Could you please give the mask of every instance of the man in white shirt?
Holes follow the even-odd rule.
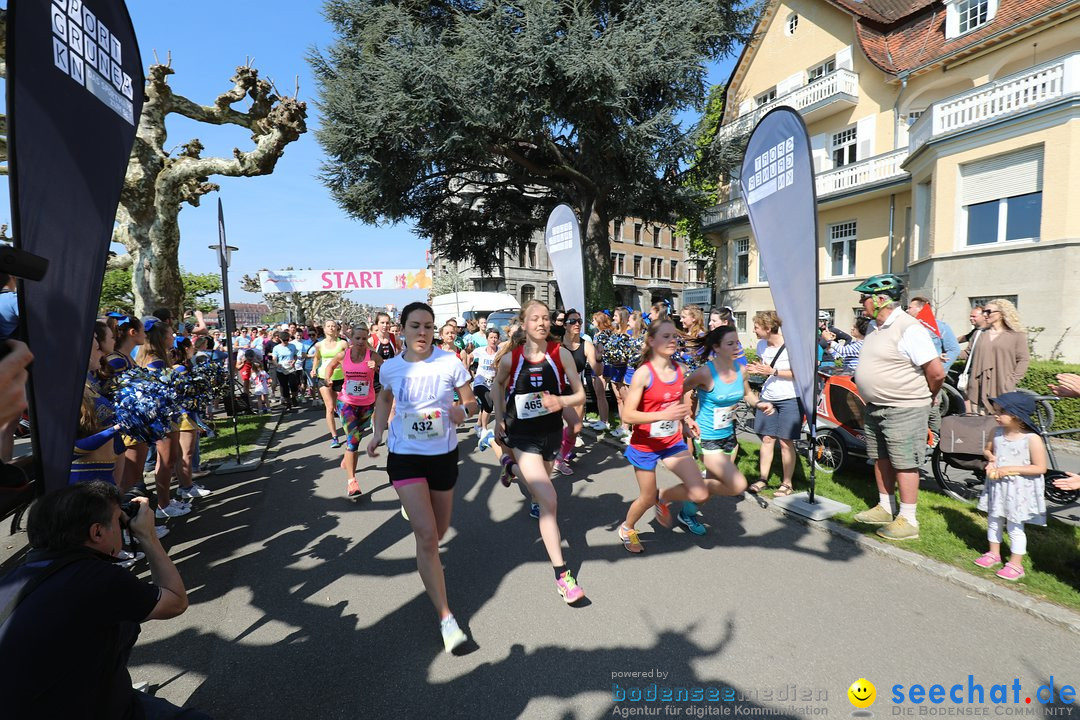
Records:
[[[867,403],[864,420],[868,456],[874,463],[879,496],[879,505],[854,516],[859,523],[882,525],[876,534],[892,541],[919,538],[916,511],[920,465],[924,459],[930,406],[944,379],[944,369],[929,332],[924,326],[901,309],[899,301],[904,288],[903,280],[892,274],[873,276],[857,287],[865,313],[874,319],[877,329],[865,338],[854,380],[861,396]],[[894,494],[899,485],[899,509],[895,507]]]

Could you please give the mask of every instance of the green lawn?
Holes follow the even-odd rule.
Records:
[[[218,418],[215,425],[217,436],[213,438],[202,437],[200,451],[200,460],[203,464],[235,459],[235,443],[231,418]],[[276,420],[276,414],[270,415],[241,415],[238,419],[239,441],[241,458],[248,452],[255,449],[255,442],[266,424]]]
[[[1049,518],[1047,527],[1027,526],[1028,555],[1025,559],[1025,578],[1013,583],[1000,580],[993,573],[997,570],[985,570],[973,564],[973,560],[988,550],[986,516],[968,505],[936,491],[922,490],[919,495],[918,511],[920,536],[919,540],[900,542],[900,547],[957,567],[967,572],[1075,610],[1080,610],[1080,528]],[[859,524],[852,519],[854,514],[878,503],[878,497],[871,467],[857,459],[834,475],[818,473],[816,479],[817,494],[851,505],[853,512],[833,517],[833,521],[869,536],[882,543],[889,543],[875,535],[876,527]],[[758,443],[740,441],[739,467],[751,482],[758,477]],[[808,490],[808,467],[804,458],[795,475],[795,490]],[[764,494],[770,497],[779,483],[779,458],[775,458],[771,486]]]

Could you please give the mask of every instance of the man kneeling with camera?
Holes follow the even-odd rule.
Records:
[[[174,618],[187,610],[188,600],[183,581],[154,532],[154,515],[144,497],[124,504],[116,487],[99,481],[77,484],[46,494],[34,503],[28,516],[28,538],[32,548],[25,563],[0,581],[0,716],[7,718],[182,718],[194,720],[208,717],[196,711],[179,709],[163,700],[133,690],[126,664],[143,620]],[[113,556],[122,549],[122,528],[126,526],[139,543],[150,565],[153,584],[145,582],[114,563]]]

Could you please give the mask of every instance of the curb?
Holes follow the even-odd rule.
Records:
[[[239,472],[246,472],[258,469],[263,462],[270,443],[284,416],[284,411],[277,411],[275,420],[266,424],[254,442],[255,449],[243,454],[238,463],[234,460],[226,460],[212,471],[212,475],[224,475]]]
[[[818,532],[834,535],[864,549],[960,586],[971,592],[984,596],[1080,635],[1080,614],[1068,609],[1002,586],[994,582],[971,574],[959,568],[902,548],[886,544],[869,536],[831,521],[815,521],[787,511],[770,502],[767,510],[777,515],[802,524]],[[601,437],[588,427],[584,427],[582,433],[590,435],[599,442],[621,450],[627,447],[622,442],[605,434]]]

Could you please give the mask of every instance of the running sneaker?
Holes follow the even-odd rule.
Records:
[[[557,471],[563,475],[569,476],[573,474],[573,469],[565,458],[561,457],[557,457],[554,462],[554,466]]]
[[[670,504],[659,500],[655,505],[655,510],[656,520],[663,526],[667,528],[673,528],[673,518],[670,509]]]
[[[706,526],[701,523],[695,515],[687,515],[684,511],[680,511],[677,515],[678,522],[685,526],[690,533],[700,536],[706,534]]]
[[[341,448],[342,444],[337,437],[334,437],[330,443],[330,447],[334,449]]]
[[[178,494],[182,501],[186,501],[198,498],[208,497],[213,494],[211,491],[200,486],[193,484],[192,486],[187,488],[181,487]]]
[[[634,529],[626,529],[625,526],[620,526],[618,530],[619,536],[623,543],[625,548],[630,552],[636,554],[641,553],[645,550],[640,542],[638,534]]]
[[[557,578],[556,583],[558,591],[567,604],[572,604],[584,598],[585,594],[570,571],[568,569]]]
[[[531,517],[538,520],[540,517],[540,507],[538,503],[532,502],[530,504],[530,508],[529,513]]]
[[[590,428],[595,431],[600,432],[607,431],[608,427],[607,423],[601,420],[597,420],[590,423]]]
[[[155,517],[158,519],[164,519],[174,517],[179,517],[187,514],[191,512],[191,507],[175,500],[173,500],[164,508],[159,507],[155,509]]]
[[[356,499],[360,498],[362,494],[357,481],[355,478],[350,478],[347,484],[347,497],[350,499]]]
[[[158,539],[162,539],[169,534],[169,528],[164,525],[155,526],[155,533]]]
[[[138,561],[144,558],[145,554],[141,552],[132,553],[125,550],[121,550],[114,556],[119,566],[125,568],[130,568]]]
[[[502,470],[500,478],[501,484],[505,487],[510,487],[514,479],[513,471],[510,469],[516,465],[508,453],[501,458]]]
[[[630,434],[627,430],[620,426],[610,431],[608,434],[612,437],[619,439],[630,436]]]
[[[458,625],[453,615],[450,615],[440,621],[440,628],[444,644],[445,652],[450,653],[466,641],[467,637]]]

